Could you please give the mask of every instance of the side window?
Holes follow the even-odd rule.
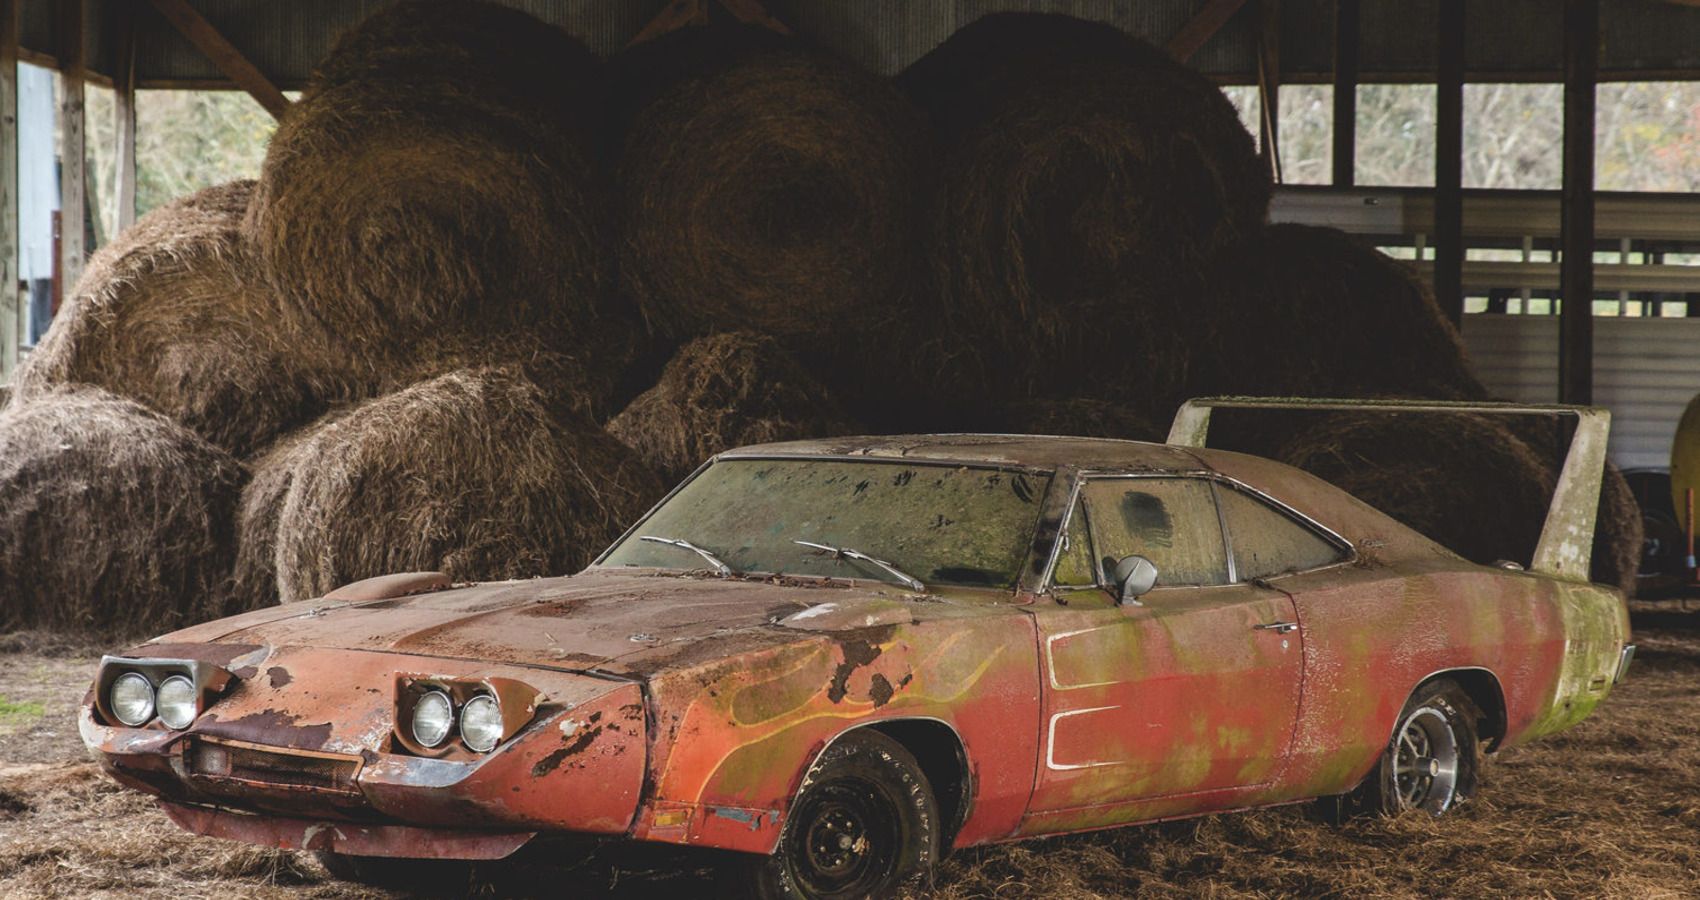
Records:
[[[1150,559],[1158,568],[1157,586],[1214,585],[1227,583],[1227,561],[1220,524],[1210,483],[1197,478],[1103,478],[1088,481],[1082,490],[1100,563],[1097,575],[1102,584],[1111,584],[1116,561],[1136,553]]]
[[[1218,491],[1232,548],[1237,578],[1242,581],[1316,568],[1344,560],[1348,552],[1303,524],[1259,499],[1224,485]]]
[[[1068,527],[1064,533],[1064,544],[1060,551],[1052,580],[1054,585],[1066,587],[1090,587],[1097,584],[1097,578],[1093,563],[1092,549],[1087,530],[1087,515],[1082,502],[1072,512]]]

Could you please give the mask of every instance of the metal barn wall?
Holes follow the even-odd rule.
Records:
[[[1671,442],[1684,408],[1700,389],[1700,318],[1594,318],[1594,401],[1613,412],[1609,453],[1621,468],[1669,467]],[[1464,318],[1463,337],[1476,374],[1494,394],[1518,401],[1548,403],[1557,402],[1558,316],[1471,314]]]

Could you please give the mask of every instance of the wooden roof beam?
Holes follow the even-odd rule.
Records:
[[[1246,0],[1209,0],[1204,7],[1171,38],[1167,46],[1168,53],[1177,61],[1186,62],[1220,30],[1244,4]]]
[[[152,0],[152,5],[182,34],[213,62],[222,73],[251,96],[275,118],[280,118],[291,103],[281,90],[185,0]]]

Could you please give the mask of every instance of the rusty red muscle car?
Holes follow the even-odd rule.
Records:
[[[193,626],[103,660],[79,721],[84,740],[118,782],[156,795],[179,826],[206,835],[318,852],[336,874],[383,881],[420,859],[498,860],[533,842],[595,838],[726,850],[729,891],[762,897],[881,897],[956,847],[1329,797],[1371,810],[1444,812],[1474,791],[1481,755],[1569,727],[1587,715],[1622,676],[1631,651],[1623,596],[1585,578],[1605,443],[1603,412],[1554,408],[1580,418],[1543,541],[1526,567],[1474,565],[1323,481],[1267,459],[1202,447],[1210,411],[1226,401],[1192,401],[1178,417],[1169,444],[985,434],[847,438],[744,447],[710,459],[580,575],[464,586],[431,572],[373,578],[311,600]]]

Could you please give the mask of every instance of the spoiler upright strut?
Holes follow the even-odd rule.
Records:
[[[1166,442],[1172,445],[1205,448],[1212,410],[1221,408],[1404,413],[1465,413],[1499,415],[1571,416],[1576,424],[1529,570],[1562,579],[1589,582],[1590,563],[1610,425],[1610,412],[1602,407],[1475,402],[1236,397],[1213,397],[1188,399],[1178,410]]]

